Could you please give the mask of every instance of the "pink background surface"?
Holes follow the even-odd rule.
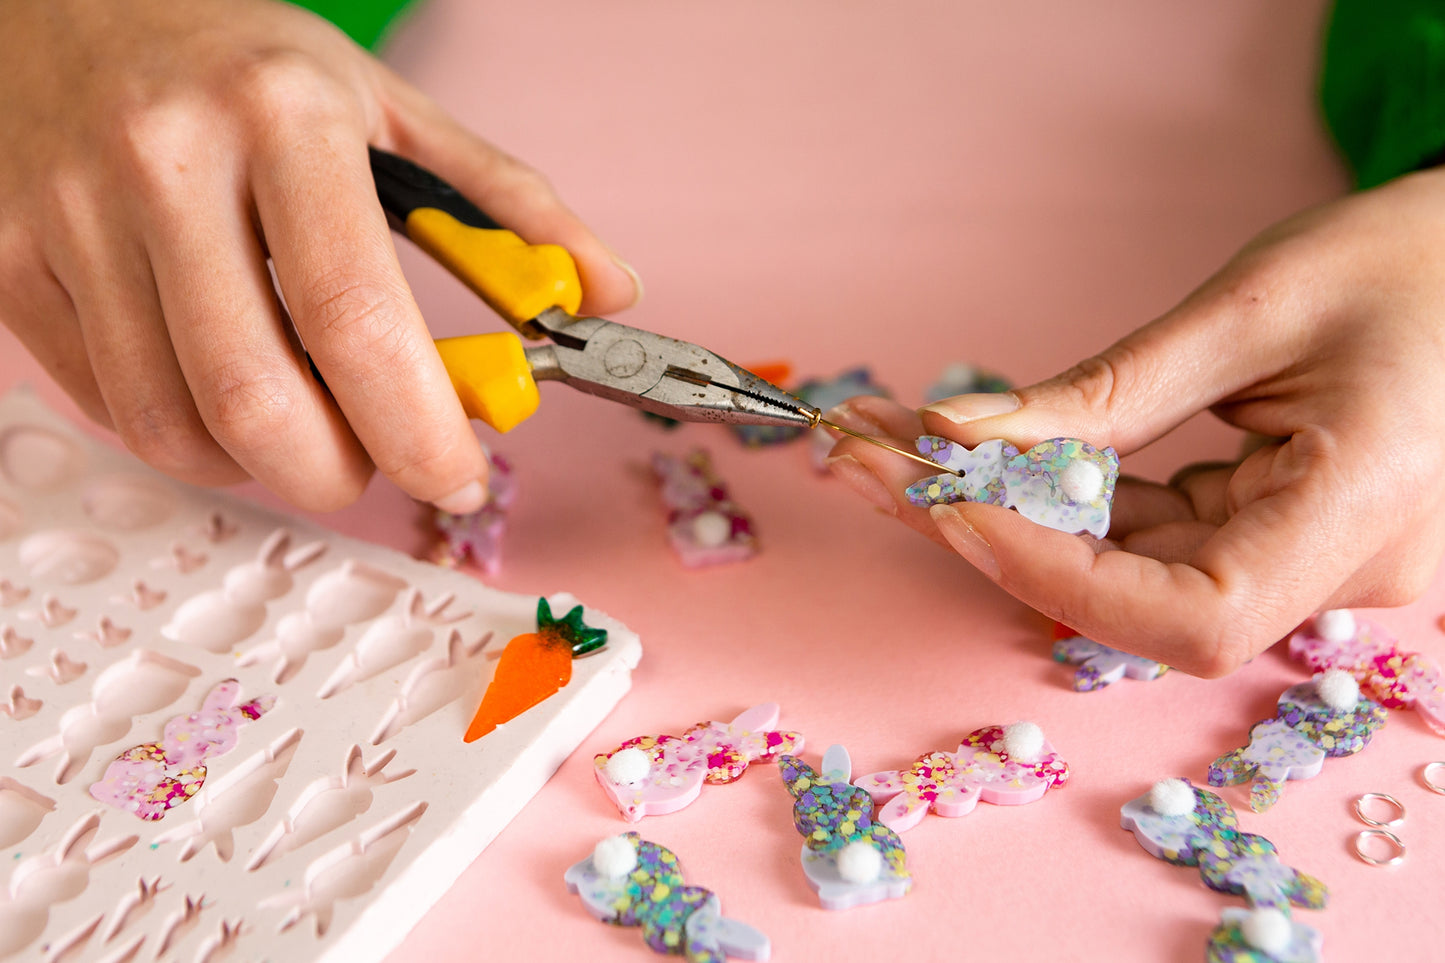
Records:
[[[626,321],[705,344],[741,363],[787,358],[806,376],[866,363],[904,401],[916,403],[946,361],[968,359],[1029,382],[1060,370],[1172,305],[1259,229],[1347,184],[1317,120],[1313,96],[1323,5],[1255,2],[1004,5],[973,2],[546,0],[512,4],[430,0],[396,36],[389,59],[474,128],[547,172],[567,200],[644,274],[649,295]],[[593,783],[590,756],[636,734],[674,731],[775,699],[786,726],[806,733],[810,762],[832,741],[848,745],[858,773],[897,767],[982,725],[1037,720],[1075,770],[1069,785],[1024,808],[982,806],[961,821],[931,817],[905,837],[916,888],[907,899],[839,914],[822,911],[801,876],[786,792],[767,766],[639,829],[680,854],[690,880],[719,892],[725,911],[770,935],[776,959],[981,958],[1141,961],[1198,959],[1221,910],[1241,901],[1205,890],[1196,872],[1151,859],[1118,824],[1118,806],[1167,774],[1202,779],[1209,760],[1240,743],[1303,669],[1272,651],[1227,680],[1205,682],[1180,675],[1076,695],[1067,669],[1049,661],[1049,625],[959,562],[810,469],[802,446],[749,453],[721,429],[693,425],[666,435],[628,410],[547,385],[540,414],[496,446],[516,463],[522,486],[498,587],[528,593],[568,589],[641,632],[647,651],[631,695],[401,945],[392,961],[648,959],[638,931],[600,927],[562,887],[562,870],[624,824]],[[1399,712],[1363,755],[1331,762],[1264,816],[1248,813],[1243,789],[1224,790],[1246,829],[1273,839],[1286,861],[1331,885],[1331,908],[1300,915],[1323,930],[1331,959],[1439,957],[1435,909],[1445,893],[1445,799],[1423,790],[1416,773],[1445,748],[1411,712]],[[707,445],[739,501],[753,513],[764,549],[750,564],[686,572],[665,547],[662,509],[644,466],[651,450]],[[1353,796],[1388,791],[1408,806],[1406,863],[1382,871],[1350,856]],[[357,506],[322,520],[338,530],[417,552],[423,545],[417,508],[381,482]],[[440,270],[405,250],[405,264],[436,335],[495,329],[500,323]],[[1162,478],[1188,460],[1229,455],[1231,433],[1200,419],[1124,463],[1127,471]],[[1445,654],[1435,619],[1445,606],[1441,581],[1411,607],[1372,614],[1414,647]],[[5,335],[0,387],[32,379],[53,402],[59,394]]]

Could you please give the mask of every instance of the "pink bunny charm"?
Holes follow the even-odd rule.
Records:
[[[162,741],[133,746],[110,763],[102,780],[90,786],[91,797],[148,821],[159,820],[171,808],[192,798],[201,788],[207,776],[206,759],[228,753],[238,742],[240,725],[258,718],[275,704],[275,696],[266,695],[238,705],[240,686],[235,679],[226,679],[210,690],[199,712],[172,717],[166,724]]]
[[[685,731],[681,737],[668,735],[643,736],[630,739],[611,752],[597,755],[594,762],[598,783],[628,821],[635,822],[647,815],[659,815],[679,811],[697,798],[704,782],[715,784],[731,782],[739,778],[753,761],[769,761],[781,754],[802,751],[803,737],[795,732],[775,729],[781,710],[775,702],[752,707],[728,723],[700,723]]]
[[[981,728],[966,736],[956,752],[936,751],[920,757],[907,769],[874,773],[855,780],[854,785],[868,792],[876,803],[883,804],[876,821],[897,832],[903,832],[918,824],[930,809],[945,817],[960,817],[972,811],[979,801],[1000,805],[1021,805],[1040,799],[1050,788],[1064,785],[1070,770],[1033,722],[1019,722],[1006,727],[993,726]]]

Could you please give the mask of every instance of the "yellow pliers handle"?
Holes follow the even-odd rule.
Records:
[[[532,245],[500,225],[433,173],[396,155],[370,147],[370,160],[378,196],[391,224],[464,283],[522,334],[539,338],[542,333],[529,323],[553,307],[575,315],[583,297],[575,261],[563,247],[550,244]],[[485,421],[498,431],[506,432],[535,412],[540,396],[520,339],[509,332],[439,339],[435,343],[467,415]]]

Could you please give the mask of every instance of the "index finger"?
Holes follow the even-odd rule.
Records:
[[[412,496],[455,512],[474,511],[484,502],[485,459],[401,271],[384,215],[375,194],[364,138],[338,124],[265,152],[251,175],[257,211],[281,288],[297,331],[340,408],[379,471]]]
[[[1209,678],[1228,674],[1288,632],[1329,598],[1335,588],[1377,551],[1382,537],[1375,522],[1339,494],[1346,487],[1318,441],[1305,433],[1286,444],[1289,477],[1280,487],[1246,504],[1198,549],[1189,563],[1169,563],[1121,550],[1097,554],[1079,538],[1037,525],[1004,508],[963,503],[932,508],[932,519],[947,541],[1017,598],[1097,641]]]

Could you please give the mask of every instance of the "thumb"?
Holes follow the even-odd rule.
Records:
[[[546,243],[560,245],[574,257],[583,286],[582,314],[607,314],[630,307],[642,298],[642,284],[635,270],[617,255],[563,203],[543,174],[462,127],[432,100],[385,68],[380,68],[387,131],[397,152],[428,168],[453,185],[492,218],[532,244]]]
[[[1196,414],[1272,373],[1275,353],[1267,322],[1255,308],[1237,309],[1238,299],[1227,291],[1217,296],[1197,295],[1175,310],[1055,377],[1005,394],[965,394],[919,409],[926,429],[970,446],[991,438],[1005,438],[1022,449],[1054,437],[1077,437],[1099,448],[1112,446],[1123,455],[1143,447]]]

